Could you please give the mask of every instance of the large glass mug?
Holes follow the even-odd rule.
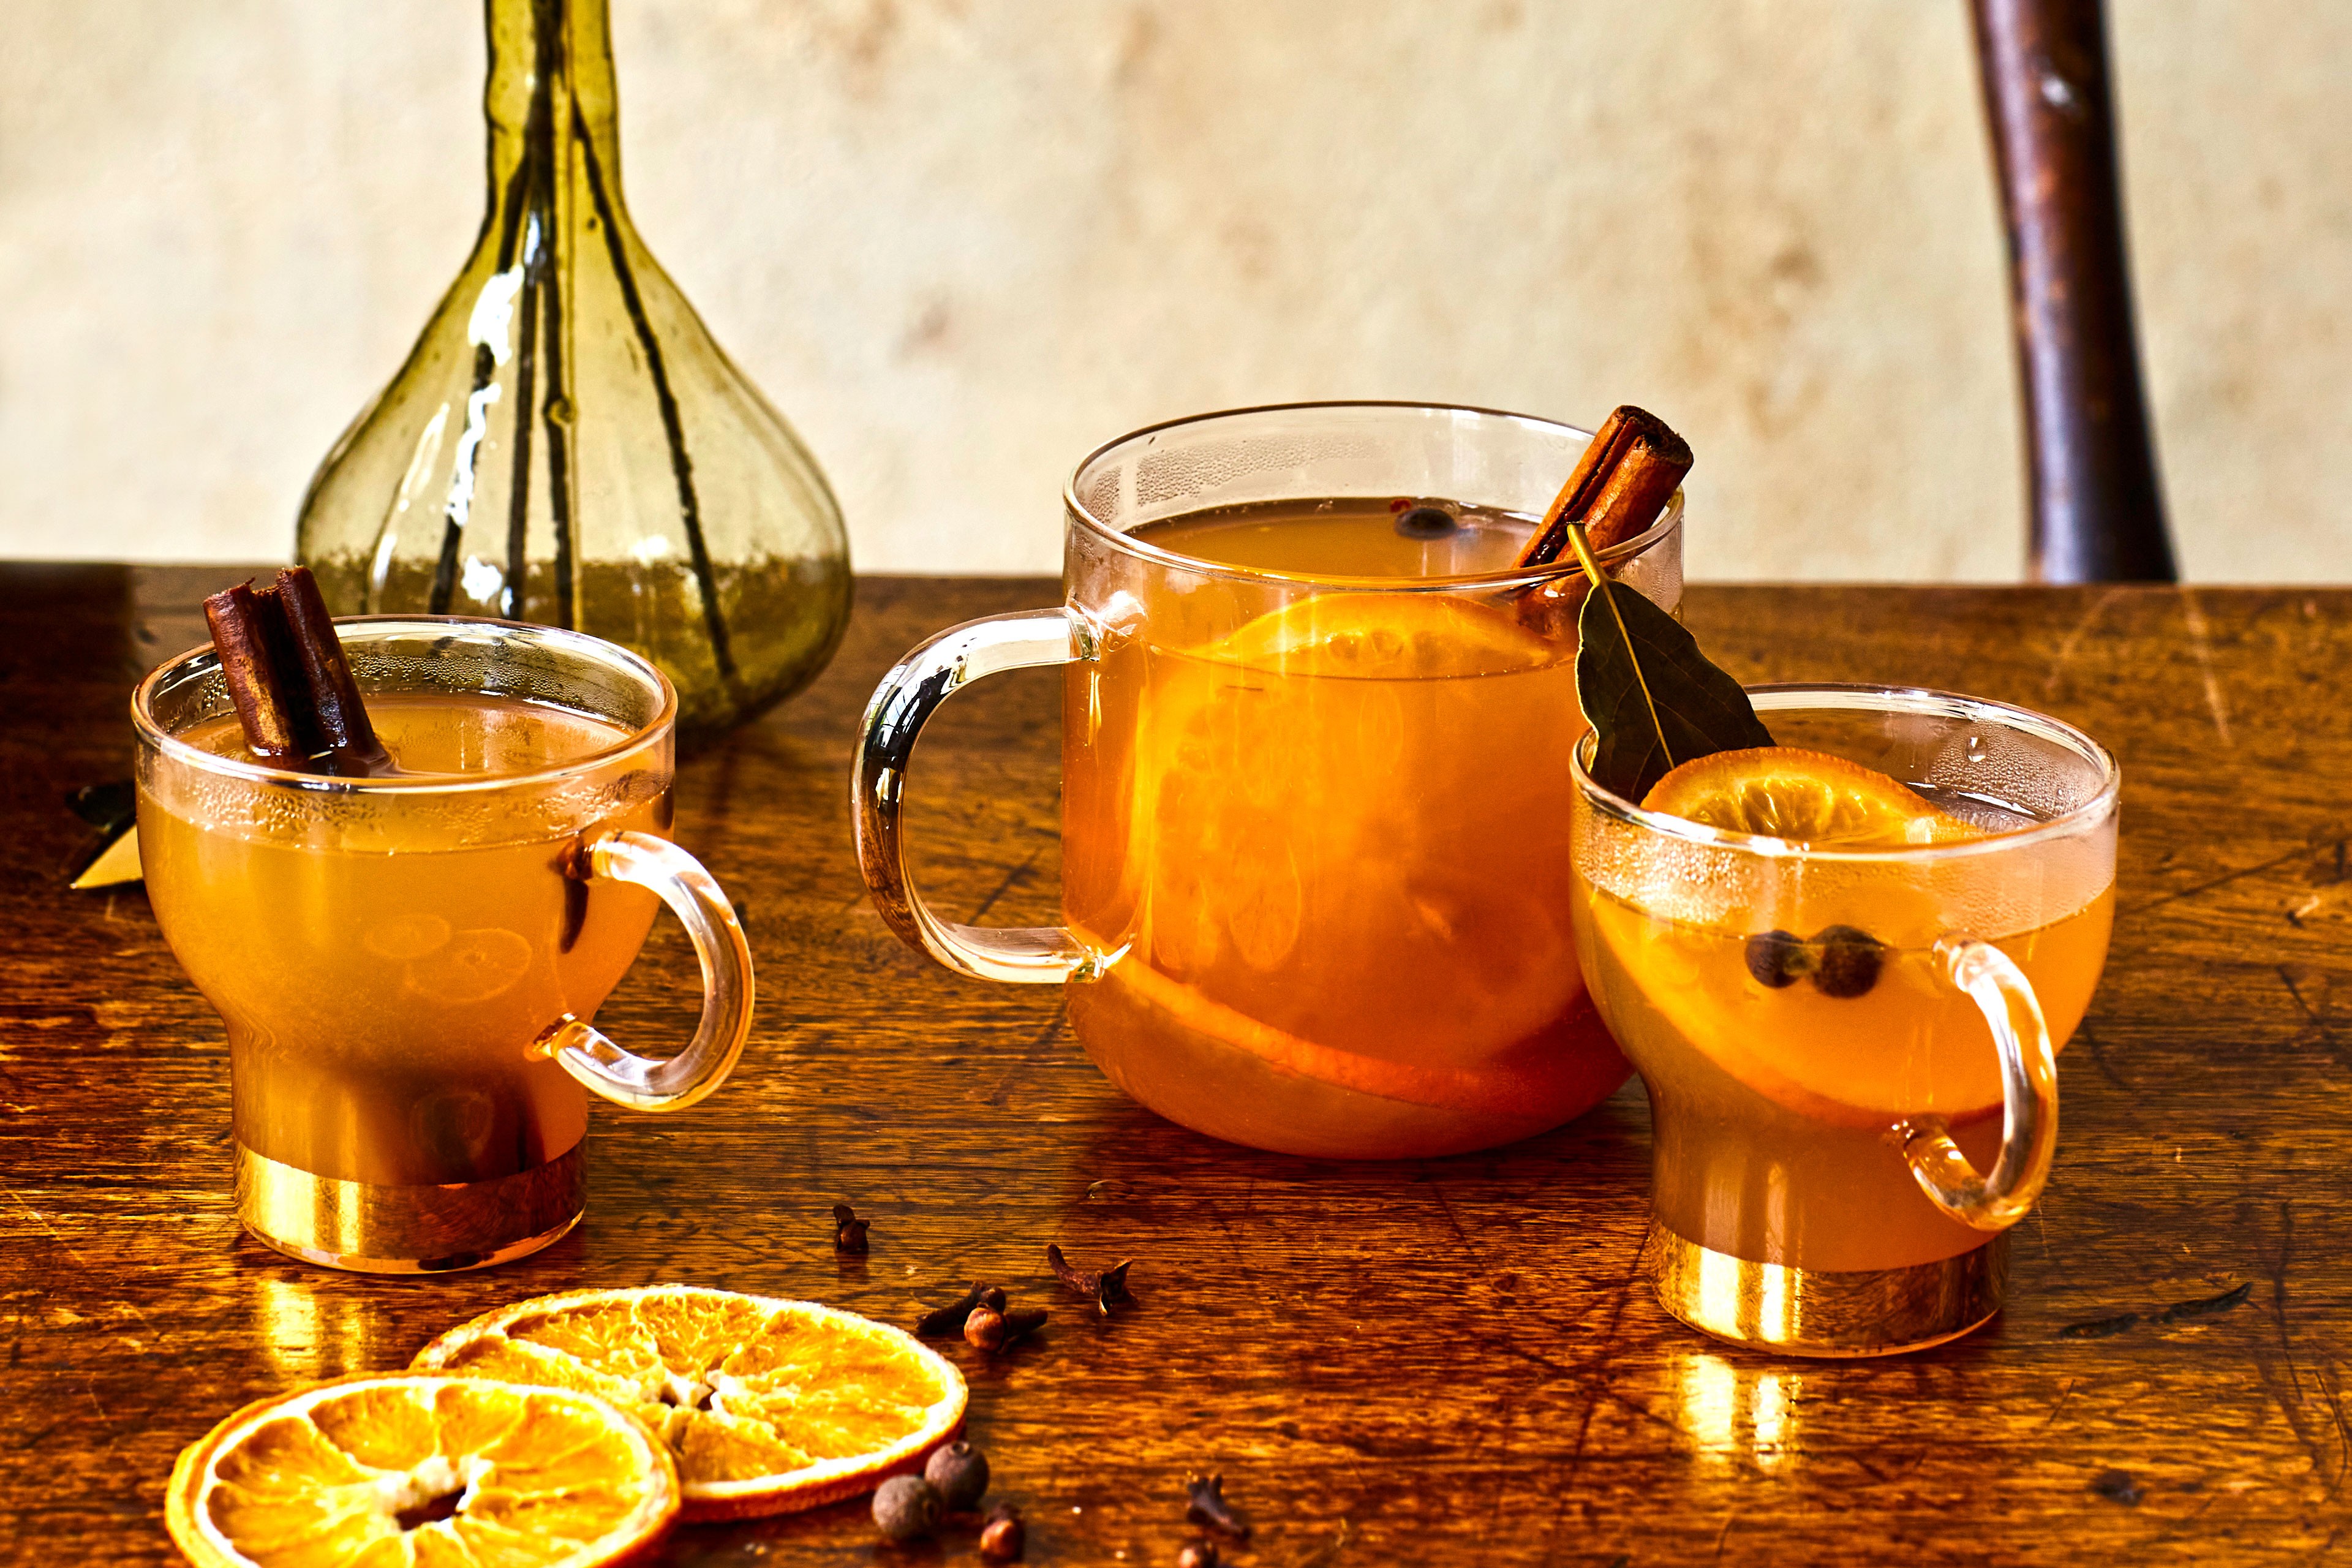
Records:
[[[1885,773],[1990,834],[1891,848],[1830,850],[1717,829],[1640,808],[1592,782],[1579,747],[1573,823],[1578,949],[1601,1013],[1646,1082],[1653,1113],[1652,1268],[1662,1304],[1706,1333],[1792,1353],[1853,1356],[1921,1348],[1968,1331],[1998,1310],[2005,1287],[2006,1230],[2031,1209],[2049,1173],[2059,1125],[2055,1056],[2082,1021],[2103,967],[2113,920],[2119,771],[2104,747],[2060,721],[2003,704],[1935,691],[1857,686],[1751,688],[1756,710],[1780,744],[1830,753]]]
[[[452,617],[370,617],[336,623],[357,683],[366,697],[521,698],[551,721],[576,715],[613,742],[557,764],[499,771],[484,765],[496,731],[452,729],[469,771],[349,779],[288,772],[195,746],[181,737],[233,711],[213,648],[186,653],[152,672],[134,694],[142,862],[159,926],[183,967],[227,1025],[240,1220],[267,1245],[311,1262],[373,1272],[433,1272],[485,1266],[533,1252],[563,1234],[583,1213],[588,1091],[642,1110],[679,1109],[717,1089],[740,1055],[752,1009],[751,957],[730,902],[697,860],[669,842],[677,693],[658,669],[627,650],[576,632]],[[693,1042],[667,1060],[632,1056],[586,1022],[626,971],[663,902],[684,922],[703,968],[704,1010]]]
[[[909,653],[875,692],[852,786],[860,856],[875,904],[901,936],[953,970],[993,981],[1069,982],[1068,1012],[1080,1044],[1114,1083],[1144,1106],[1207,1134],[1269,1150],[1338,1157],[1412,1157],[1493,1146],[1554,1127],[1608,1096],[1630,1071],[1592,1011],[1574,956],[1569,913],[1570,751],[1584,727],[1574,692],[1574,622],[1559,613],[1574,564],[1465,577],[1318,577],[1210,563],[1163,549],[1135,530],[1209,509],[1368,498],[1539,518],[1576,463],[1588,434],[1547,421],[1480,410],[1359,402],[1213,414],[1137,432],[1087,457],[1066,487],[1065,605],[956,626]],[[909,885],[898,817],[908,758],[929,713],[966,681],[1005,668],[1063,664],[1063,927],[988,930],[941,920]],[[1604,554],[1622,580],[1672,610],[1680,603],[1680,497],[1651,529]]]

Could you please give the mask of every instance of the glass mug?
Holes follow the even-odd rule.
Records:
[[[643,1110],[678,1110],[716,1089],[740,1057],[754,996],[749,950],[727,898],[696,859],[669,842],[677,694],[666,676],[632,652],[576,632],[450,617],[370,617],[336,623],[354,675],[394,756],[420,771],[378,778],[320,777],[233,757],[235,719],[215,652],[207,645],[152,672],[134,695],[142,864],[160,928],[184,970],[225,1021],[229,1040],[239,1220],[260,1241],[307,1262],[375,1273],[439,1273],[526,1256],[562,1236],[583,1214],[588,1091]],[[634,1057],[586,1023],[635,957],[659,901],[683,921],[702,965],[705,1004],[694,1041],[667,1061]]]
[[[1577,1116],[1621,1086],[1630,1071],[1593,1011],[1573,954],[1567,838],[1570,752],[1583,726],[1575,695],[1573,620],[1528,616],[1577,577],[1575,564],[1472,575],[1315,574],[1213,563],[1153,542],[1153,526],[1210,513],[1273,517],[1269,535],[1353,510],[1381,540],[1406,531],[1389,512],[1438,500],[1489,527],[1508,561],[1574,467],[1587,433],[1506,413],[1396,404],[1324,404],[1218,413],[1136,432],[1087,457],[1066,487],[1065,605],[986,618],[946,631],[906,656],[875,692],[853,778],[854,820],[867,888],[901,937],[952,970],[993,981],[1069,982],[1068,1012],[1081,1046],[1117,1086],[1150,1110],[1216,1138],[1279,1152],[1334,1157],[1412,1157],[1480,1149],[1532,1135]],[[928,715],[964,683],[998,669],[1063,665],[1063,927],[989,930],[945,921],[910,887],[898,818],[908,760]],[[1681,595],[1680,496],[1651,529],[1604,553],[1622,580],[1671,610]]]
[[[1898,848],[1822,851],[1644,811],[1592,783],[1579,747],[1573,824],[1577,946],[1602,1016],[1646,1082],[1653,1112],[1652,1270],[1660,1301],[1678,1319],[1716,1337],[1800,1355],[1868,1355],[1923,1348],[1968,1332],[2000,1309],[2006,1283],[2006,1229],[2030,1211],[2050,1171],[2059,1124],[2055,1056],[2082,1021],[2104,965],[2113,921],[2119,773],[2110,753],[2078,730],[2021,708],[1934,691],[1861,686],[1751,688],[1755,708],[1780,744],[1833,753],[1892,776],[1989,836]]]

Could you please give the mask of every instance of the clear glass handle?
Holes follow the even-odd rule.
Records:
[[[1061,927],[990,929],[943,921],[923,903],[909,879],[899,816],[908,762],[920,731],[931,713],[953,692],[980,677],[1005,669],[1091,660],[1097,656],[1097,640],[1084,620],[1064,608],[986,617],[950,628],[910,651],[882,680],[869,704],[853,775],[852,805],[857,847],[869,895],[885,920],[904,941],[961,973],[999,981],[1045,984],[1093,976],[1100,958]]]
[[[1949,1136],[1942,1118],[1924,1117],[1897,1124],[1895,1132],[1919,1187],[1938,1208],[1963,1224],[1991,1232],[2009,1227],[2031,1210],[2049,1175],[2058,1130],[2058,1087],[2054,1052],[2039,1001],[2022,972],[2006,954],[1988,942],[1954,938],[1938,943],[1937,950],[1952,983],[1971,996],[1989,1024],[2000,1063],[2003,1089],[2003,1138],[1991,1176],[1981,1176]]]
[[[753,1010],[754,986],[749,946],[732,908],[714,878],[689,854],[667,840],[639,832],[616,830],[576,846],[570,875],[630,883],[650,889],[663,900],[684,925],[700,963],[705,1000],[696,1037],[682,1052],[667,1059],[643,1058],[627,1051],[591,1025],[566,1013],[542,1034],[533,1047],[588,1089],[610,1100],[642,1110],[663,1111],[689,1107],[716,1089],[733,1069],[745,1046]]]

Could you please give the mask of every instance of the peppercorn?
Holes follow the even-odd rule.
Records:
[[[935,1449],[925,1465],[924,1478],[939,1494],[944,1507],[950,1511],[974,1508],[987,1490],[990,1471],[986,1457],[966,1440],[960,1439]]]
[[[1865,994],[1874,988],[1881,972],[1885,945],[1868,933],[1852,926],[1840,924],[1824,928],[1814,939],[1820,956],[1812,977],[1815,986],[1822,994],[1838,999],[1851,999]]]
[[[943,1511],[940,1493],[922,1477],[901,1475],[886,1479],[873,1496],[872,1513],[876,1526],[887,1540],[904,1542],[931,1534],[937,1528]]]
[[[979,1546],[982,1555],[992,1561],[1009,1561],[1021,1558],[1026,1539],[1024,1525],[1016,1510],[1010,1504],[999,1503],[991,1511],[981,1533]]]

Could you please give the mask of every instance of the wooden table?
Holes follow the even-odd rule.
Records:
[[[236,1404],[299,1381],[398,1364],[436,1331],[507,1300],[578,1285],[683,1280],[830,1300],[902,1323],[980,1275],[1040,1293],[1046,1241],[1088,1261],[1133,1255],[1138,1309],[1104,1326],[1061,1302],[1039,1340],[994,1363],[953,1347],[972,1383],[971,1429],[1031,1523],[1030,1563],[1170,1563],[1182,1542],[1186,1474],[1217,1468],[1258,1530],[1241,1563],[2318,1563],[2352,1531],[2352,591],[1698,587],[1687,605],[1701,640],[1746,679],[1864,678],[1958,688],[2049,709],[2113,744],[2126,766],[2120,919],[2104,987],[2063,1066],[2064,1128],[2056,1178],[2018,1238],[2013,1305],[1983,1332],[1931,1353],[1861,1364],[1779,1362],[1713,1344],[1664,1318],[1641,1282],[1647,1113],[1637,1084],[1576,1124],[1501,1152],[1428,1163],[1342,1166],[1213,1144],[1125,1103],[1069,1039],[1055,991],[959,981],[899,945],[861,895],[843,787],[854,724],[878,674],[911,641],[954,620],[1054,599],[1045,582],[867,580],[847,643],[816,688],[680,773],[678,833],[744,903],[764,992],[738,1079],[701,1108],[663,1119],[596,1109],[589,1218],[553,1249],[507,1269],[406,1282],[299,1268],[242,1237],[230,1215],[226,1068],[217,1024],[166,952],[139,889],[74,896],[60,885],[88,835],[59,797],[129,772],[125,696],[138,673],[201,637],[194,604],[228,571],[26,566],[0,571],[5,994],[0,994],[0,1293],[11,1321],[0,1405],[0,1561],[167,1562],[159,1499],[174,1452]],[[959,697],[926,740],[911,828],[942,909],[1007,924],[1051,920],[1055,898],[1055,689],[1051,673],[1031,671]],[[673,1563],[975,1561],[968,1536],[932,1552],[877,1549],[861,1505],[678,1535]],[[691,955],[666,924],[610,1008],[630,1039],[683,1026],[695,994]],[[838,1198],[876,1219],[868,1258],[836,1260],[826,1210]]]

